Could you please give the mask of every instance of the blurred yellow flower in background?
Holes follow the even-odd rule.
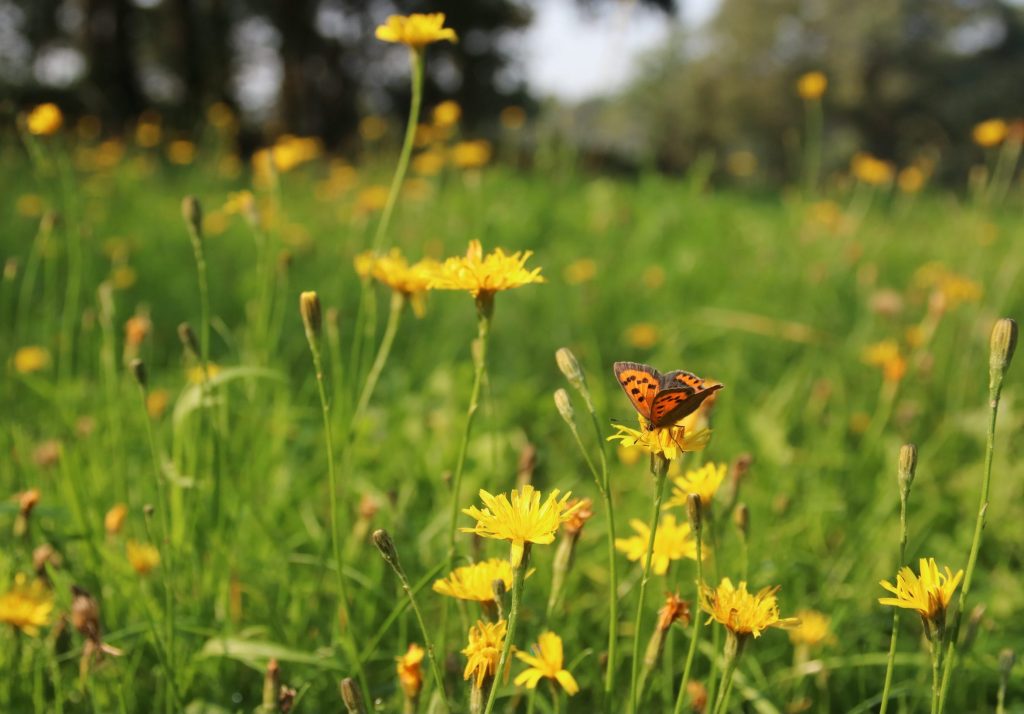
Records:
[[[451,150],[452,161],[455,166],[465,169],[474,169],[481,168],[487,165],[491,158],[492,152],[491,143],[485,140],[479,139],[478,140],[464,141],[457,143]]]
[[[673,514],[666,514],[661,517],[655,538],[651,559],[651,571],[658,576],[666,573],[671,562],[685,558],[696,560],[696,540],[693,536],[689,522],[684,521],[678,524]],[[646,568],[645,560],[650,534],[649,524],[638,519],[631,519],[628,524],[638,535],[615,539],[615,548],[625,554],[629,561],[644,561],[640,564]]]
[[[388,123],[386,118],[378,115],[370,115],[360,119],[358,126],[358,131],[361,137],[364,141],[371,142],[379,140],[387,133]]]
[[[919,166],[911,165],[900,170],[897,176],[897,185],[901,192],[910,194],[920,191],[923,187],[927,179],[925,172]]]
[[[453,29],[444,27],[445,17],[444,13],[434,13],[428,14],[414,13],[408,16],[396,15],[389,16],[384,24],[377,27],[375,35],[377,39],[387,42],[404,44],[416,51],[422,51],[425,46],[429,44],[442,41],[457,42],[458,38]]]
[[[827,88],[828,82],[827,76],[821,71],[812,71],[804,74],[799,77],[796,84],[797,93],[803,100],[815,100],[820,98],[825,92]]]
[[[631,346],[640,349],[648,349],[656,345],[659,337],[659,332],[657,327],[654,323],[646,322],[641,322],[628,326],[625,332],[625,341]]]
[[[121,531],[129,509],[125,503],[118,503],[111,507],[104,516],[104,528],[108,535],[116,535]]]
[[[50,615],[54,607],[53,595],[40,579],[29,583],[25,575],[20,573],[15,576],[14,583],[11,589],[0,596],[0,623],[8,624],[29,636],[37,636],[41,627],[46,626],[49,622]]]
[[[388,187],[380,185],[372,185],[363,189],[357,194],[356,201],[356,209],[362,213],[368,213],[378,211],[383,209],[387,202],[389,191]]]
[[[129,562],[134,571],[141,575],[147,575],[160,564],[160,554],[156,547],[147,543],[141,543],[130,539],[126,544],[126,554]]]
[[[581,258],[569,264],[565,269],[563,275],[567,284],[572,285],[577,285],[591,281],[596,277],[598,270],[597,262],[591,258]]]
[[[41,215],[45,207],[43,200],[38,194],[29,193],[19,195],[15,207],[17,213],[24,217],[37,217]]]
[[[54,134],[60,129],[63,123],[63,116],[59,107],[50,101],[36,106],[29,113],[26,119],[26,126],[31,134],[39,136],[45,136]]]
[[[405,654],[396,658],[396,670],[403,692],[408,699],[416,699],[422,687],[423,677],[421,664],[426,651],[416,643],[410,643]]]
[[[503,108],[499,115],[499,121],[504,128],[511,131],[517,131],[523,128],[527,120],[526,112],[521,106],[515,105],[510,105]]]
[[[182,139],[177,139],[169,143],[167,150],[167,156],[169,161],[173,164],[182,166],[191,164],[194,160],[196,155],[196,147],[194,143],[188,140]]]
[[[146,148],[151,148],[156,146],[160,143],[162,136],[161,118],[158,113],[151,111],[145,111],[140,115],[135,127],[135,142],[139,147]]]
[[[795,645],[805,645],[811,647],[829,643],[835,639],[831,632],[830,625],[831,619],[826,615],[818,611],[806,609],[798,611],[796,616],[800,623],[789,630],[790,641]]]
[[[672,495],[665,508],[677,506],[686,507],[687,499],[690,494],[695,494],[699,496],[703,506],[709,506],[727,474],[727,465],[723,463],[716,464],[711,461],[696,469],[690,469],[683,475],[673,479],[673,486]]]
[[[412,170],[417,174],[423,176],[434,176],[441,172],[445,165],[446,161],[446,157],[443,151],[436,149],[429,149],[417,154],[412,160]]]
[[[891,183],[895,173],[893,165],[889,162],[880,159],[866,152],[857,152],[851,160],[851,172],[855,178],[864,183],[875,186],[884,185]]]
[[[1006,121],[1000,118],[993,118],[978,123],[973,127],[972,136],[974,143],[983,148],[989,148],[997,146],[1005,140],[1009,132],[1009,127]]]
[[[459,122],[462,114],[462,109],[458,102],[451,100],[446,100],[441,102],[433,108],[432,115],[433,124],[438,127],[447,128],[454,126]]]
[[[888,339],[866,346],[862,353],[862,360],[865,364],[882,368],[885,380],[891,382],[898,382],[905,375],[907,364],[898,342],[892,339]]]
[[[49,367],[51,363],[51,357],[49,351],[43,347],[33,345],[19,348],[15,353],[12,359],[12,363],[15,371],[21,374],[27,374],[41,371]]]

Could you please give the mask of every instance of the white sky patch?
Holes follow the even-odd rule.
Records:
[[[687,0],[681,4],[681,18],[672,18],[656,9],[626,1],[600,3],[592,10],[581,8],[575,0],[533,0],[534,21],[524,34],[521,47],[521,58],[527,83],[531,90],[541,96],[553,95],[565,100],[576,101],[612,93],[622,88],[633,78],[639,56],[663,43],[677,21],[691,27],[701,24],[713,16],[719,0]]]

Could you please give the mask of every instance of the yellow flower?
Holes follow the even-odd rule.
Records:
[[[356,207],[359,212],[364,213],[368,213],[384,209],[387,202],[389,194],[389,189],[381,185],[371,185],[361,190],[356,197]]]
[[[173,164],[182,166],[191,164],[194,161],[196,153],[196,147],[194,143],[190,141],[182,139],[171,141],[167,148],[167,156],[169,161]]]
[[[27,374],[43,370],[49,367],[51,360],[49,351],[42,347],[38,346],[27,346],[18,349],[14,355],[12,361],[15,371],[21,374]]]
[[[371,142],[379,140],[386,134],[388,127],[388,123],[386,118],[378,115],[370,115],[360,119],[358,130],[360,136],[364,141]]]
[[[160,143],[162,134],[161,121],[160,115],[152,111],[148,111],[141,114],[135,128],[135,141],[137,145],[143,148],[151,148],[156,146]]]
[[[711,430],[706,427],[690,428],[686,424],[690,417],[675,425],[650,429],[643,417],[638,417],[640,429],[633,429],[621,424],[613,424],[618,433],[608,437],[608,441],[619,440],[624,447],[635,447],[653,454],[660,454],[671,461],[684,452],[691,452],[703,450],[711,438]]]
[[[132,568],[140,575],[146,575],[158,566],[160,562],[160,555],[158,549],[152,545],[147,543],[140,543],[130,539],[126,544],[126,554]]]
[[[888,339],[866,346],[862,354],[862,361],[867,365],[882,367],[884,379],[890,382],[899,382],[905,374],[907,367],[906,359],[902,356],[899,344],[894,340]]]
[[[513,583],[513,574],[511,565],[507,559],[492,558],[488,560],[457,568],[451,572],[447,578],[436,580],[433,584],[433,590],[438,593],[459,599],[483,602],[494,602],[493,583],[497,580],[502,580],[507,590],[511,590]]]
[[[802,610],[797,613],[799,624],[790,630],[789,635],[791,642],[795,645],[815,646],[832,641],[833,637],[830,630],[830,618],[823,613],[813,610]]]
[[[462,113],[461,106],[455,100],[446,100],[441,102],[433,108],[432,117],[433,124],[438,127],[446,128],[454,126],[459,122]]]
[[[122,528],[129,509],[125,503],[118,503],[109,509],[104,518],[104,527],[106,532],[110,535],[115,535],[119,533]]]
[[[417,51],[421,51],[428,44],[441,41],[457,42],[458,38],[453,29],[443,27],[446,16],[442,13],[423,14],[414,13],[408,16],[392,15],[388,17],[386,23],[376,28],[376,35],[377,39],[387,42],[404,44]]]
[[[186,375],[187,381],[191,384],[197,385],[203,383],[203,369],[201,365],[195,365],[187,370]],[[211,362],[207,364],[206,377],[210,380],[215,379],[223,369],[215,363]]]
[[[166,389],[155,389],[147,392],[146,403],[146,409],[149,416],[155,420],[162,417],[169,402],[170,396]]]
[[[223,130],[232,129],[237,126],[237,120],[233,111],[227,103],[219,101],[209,106],[206,111],[206,116],[207,120],[214,128]]]
[[[724,578],[716,589],[705,584],[701,584],[701,608],[710,615],[706,623],[717,621],[737,636],[753,635],[757,639],[767,627],[793,627],[799,624],[798,618],[780,618],[775,594],[780,587],[766,587],[752,595],[747,590],[747,582],[741,581],[738,588],[734,587],[729,578]]]
[[[512,490],[509,495],[502,494],[495,496],[481,489],[479,495],[486,507],[482,510],[474,506],[461,511],[478,522],[471,528],[460,528],[462,532],[474,533],[482,537],[510,541],[511,545],[510,561],[513,568],[518,567],[522,561],[526,543],[551,544],[560,525],[569,520],[582,504],[568,505],[571,492],[567,492],[558,500],[559,490],[554,488],[541,505],[541,492],[535,490],[532,485],[526,484],[520,491]]]
[[[322,146],[319,139],[311,137],[299,137],[286,134],[278,138],[271,150],[271,154],[275,169],[280,173],[284,173],[304,163],[314,160],[322,154]]]
[[[893,180],[894,170],[892,164],[865,152],[859,152],[851,159],[851,171],[855,178],[864,183],[877,186],[889,184]]]
[[[563,274],[566,282],[570,285],[579,285],[591,281],[596,277],[598,270],[597,262],[591,258],[581,258],[569,264],[565,269]]]
[[[410,265],[399,249],[395,248],[385,255],[377,256],[368,251],[357,255],[354,260],[355,270],[360,277],[372,277],[402,295],[408,300],[417,317],[422,317],[425,313],[425,293],[429,289],[434,276],[440,265],[437,261],[427,258]]]
[[[540,635],[537,645],[531,648],[535,654],[531,655],[521,652],[516,652],[516,657],[530,666],[516,677],[514,681],[515,686],[524,685],[530,689],[534,689],[542,678],[549,678],[558,682],[568,695],[572,696],[579,691],[579,686],[571,673],[563,667],[563,646],[561,638],[555,633],[548,631]]]
[[[31,134],[40,136],[51,135],[57,132],[63,124],[63,116],[60,109],[56,104],[48,102],[43,104],[38,105],[31,110],[26,119],[26,126]]]
[[[972,131],[972,137],[974,142],[978,145],[985,148],[990,148],[999,145],[1007,138],[1009,127],[1005,120],[998,118],[993,118],[981,122],[975,125]]]
[[[685,558],[696,559],[696,542],[688,522],[677,523],[675,516],[667,513],[660,520],[653,547],[651,562],[651,571],[658,575],[662,575],[666,573],[671,562]],[[649,524],[637,519],[633,519],[628,522],[637,535],[627,538],[616,538],[615,543],[616,549],[624,553],[630,561],[642,561],[646,556],[650,532]]]
[[[941,574],[934,558],[920,558],[919,563],[919,576],[907,565],[898,572],[895,587],[889,581],[881,581],[880,585],[897,597],[878,598],[880,604],[916,610],[925,620],[940,621],[944,618],[945,611],[964,574],[962,569],[954,574],[948,566],[944,567],[946,572]]]
[[[526,112],[521,106],[515,105],[510,105],[503,108],[499,115],[499,121],[504,128],[512,131],[516,131],[520,129],[525,125],[526,119]]]
[[[29,636],[38,636],[40,627],[49,624],[49,617],[54,607],[53,595],[41,580],[36,580],[29,584],[25,575],[20,573],[16,577],[12,589],[0,596],[0,622],[9,624]]]
[[[699,468],[688,470],[686,474],[675,478],[671,497],[665,508],[677,506],[685,507],[689,494],[699,494],[703,507],[710,504],[722,483],[727,473],[727,465],[723,463],[717,464],[709,462]]]
[[[477,169],[487,165],[490,160],[492,153],[491,145],[486,139],[458,142],[451,150],[452,161],[455,166],[465,169]]]
[[[640,349],[648,349],[652,347],[657,343],[659,335],[657,326],[652,323],[646,322],[642,322],[631,325],[626,329],[624,337],[626,342],[633,347]]]
[[[825,92],[827,88],[828,80],[826,75],[819,71],[812,71],[804,74],[799,78],[796,85],[798,95],[805,100],[812,100],[819,99]]]
[[[677,593],[666,593],[666,599],[664,605],[658,610],[658,629],[662,631],[667,631],[673,623],[678,622],[684,627],[691,622],[691,614],[689,602],[681,599]]]
[[[470,627],[468,646],[461,651],[468,659],[464,674],[464,679],[468,680],[475,675],[474,687],[482,688],[485,678],[495,676],[507,629],[507,624],[505,620],[500,620],[496,623],[489,623],[477,620],[476,625]]]
[[[45,205],[42,198],[38,194],[28,193],[19,196],[16,202],[16,210],[19,215],[32,218],[42,215]]]
[[[400,684],[406,697],[414,700],[418,695],[422,687],[423,678],[421,664],[425,654],[425,649],[414,643],[410,643],[407,652],[396,659],[397,664],[396,669]]]
[[[416,174],[424,176],[434,176],[441,172],[444,167],[446,159],[442,151],[434,149],[429,149],[416,155],[412,161],[412,169]]]
[[[922,168],[912,165],[901,169],[897,176],[897,185],[901,192],[910,194],[916,193],[922,189],[928,177]]]
[[[510,255],[499,248],[485,256],[480,241],[471,240],[465,257],[448,258],[439,268],[429,287],[436,289],[467,290],[477,299],[482,295],[492,295],[497,292],[535,283],[542,283],[546,280],[540,275],[541,269],[526,270],[525,264],[532,255],[532,251],[518,251]]]

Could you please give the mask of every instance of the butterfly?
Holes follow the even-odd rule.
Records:
[[[647,420],[649,430],[670,425],[692,413],[709,397],[722,388],[721,384],[708,382],[687,371],[677,370],[662,374],[649,365],[633,362],[616,362],[613,366],[615,376],[636,410]]]

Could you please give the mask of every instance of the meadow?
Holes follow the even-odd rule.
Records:
[[[331,158],[310,141],[291,138],[245,162],[230,150],[233,125],[220,108],[192,141],[167,135],[152,116],[119,135],[80,121],[47,135],[9,129],[2,138],[0,360],[3,364],[0,479],[0,712],[361,712],[352,690],[369,695],[365,711],[443,711],[437,676],[454,711],[482,711],[498,650],[475,652],[491,666],[476,694],[463,653],[471,626],[517,611],[514,645],[522,655],[549,629],[561,638],[565,658],[533,690],[514,682],[529,663],[509,655],[510,677],[499,680],[494,711],[625,711],[878,712],[889,656],[894,608],[878,603],[900,567],[931,556],[954,571],[967,568],[988,454],[990,337],[997,319],[1023,313],[1024,225],[1019,182],[965,192],[856,175],[829,178],[822,190],[717,188],[701,170],[684,177],[600,175],[554,144],[523,149],[511,124],[493,146],[467,144],[454,123],[421,142],[384,237],[378,233],[400,141],[396,127],[367,125],[358,154]],[[1008,650],[1022,643],[1020,563],[1024,546],[1018,369],[1010,367],[999,405],[987,522],[963,619],[945,712],[1020,710],[1024,689]],[[590,519],[555,518],[556,542],[534,544],[501,606],[446,597],[431,587],[454,566],[509,556],[509,544],[459,531],[449,552],[453,509],[484,508],[478,490],[500,495],[527,484],[592,500]],[[699,414],[712,433],[704,445],[675,432],[661,454],[606,439],[638,419],[611,369],[616,360],[685,370],[725,385]],[[728,698],[720,697],[731,635],[697,603],[684,475],[708,464],[725,478],[700,507],[703,582],[779,588],[774,620],[801,617],[800,627],[742,634]],[[465,257],[470,240],[519,256],[544,279],[474,297],[428,276],[410,293],[381,284],[403,270],[378,260],[392,246],[411,261]],[[910,608],[899,618],[889,711],[932,711],[932,668],[922,619]],[[907,542],[901,559],[899,462],[902,444],[916,444],[916,473],[906,501]],[[662,524],[680,543],[647,542],[645,528],[666,468]],[[617,548],[610,571],[605,476],[618,539],[636,538],[633,561]],[[609,665],[609,585],[617,578],[615,652]],[[652,546],[669,566],[644,578],[643,552]],[[397,659],[424,642],[424,626],[437,657]],[[690,603],[670,610],[663,628],[656,613],[672,592]],[[691,642],[696,642],[684,697],[678,694]],[[476,518],[458,511],[457,527],[474,528]],[[486,317],[486,356],[477,338]]]

